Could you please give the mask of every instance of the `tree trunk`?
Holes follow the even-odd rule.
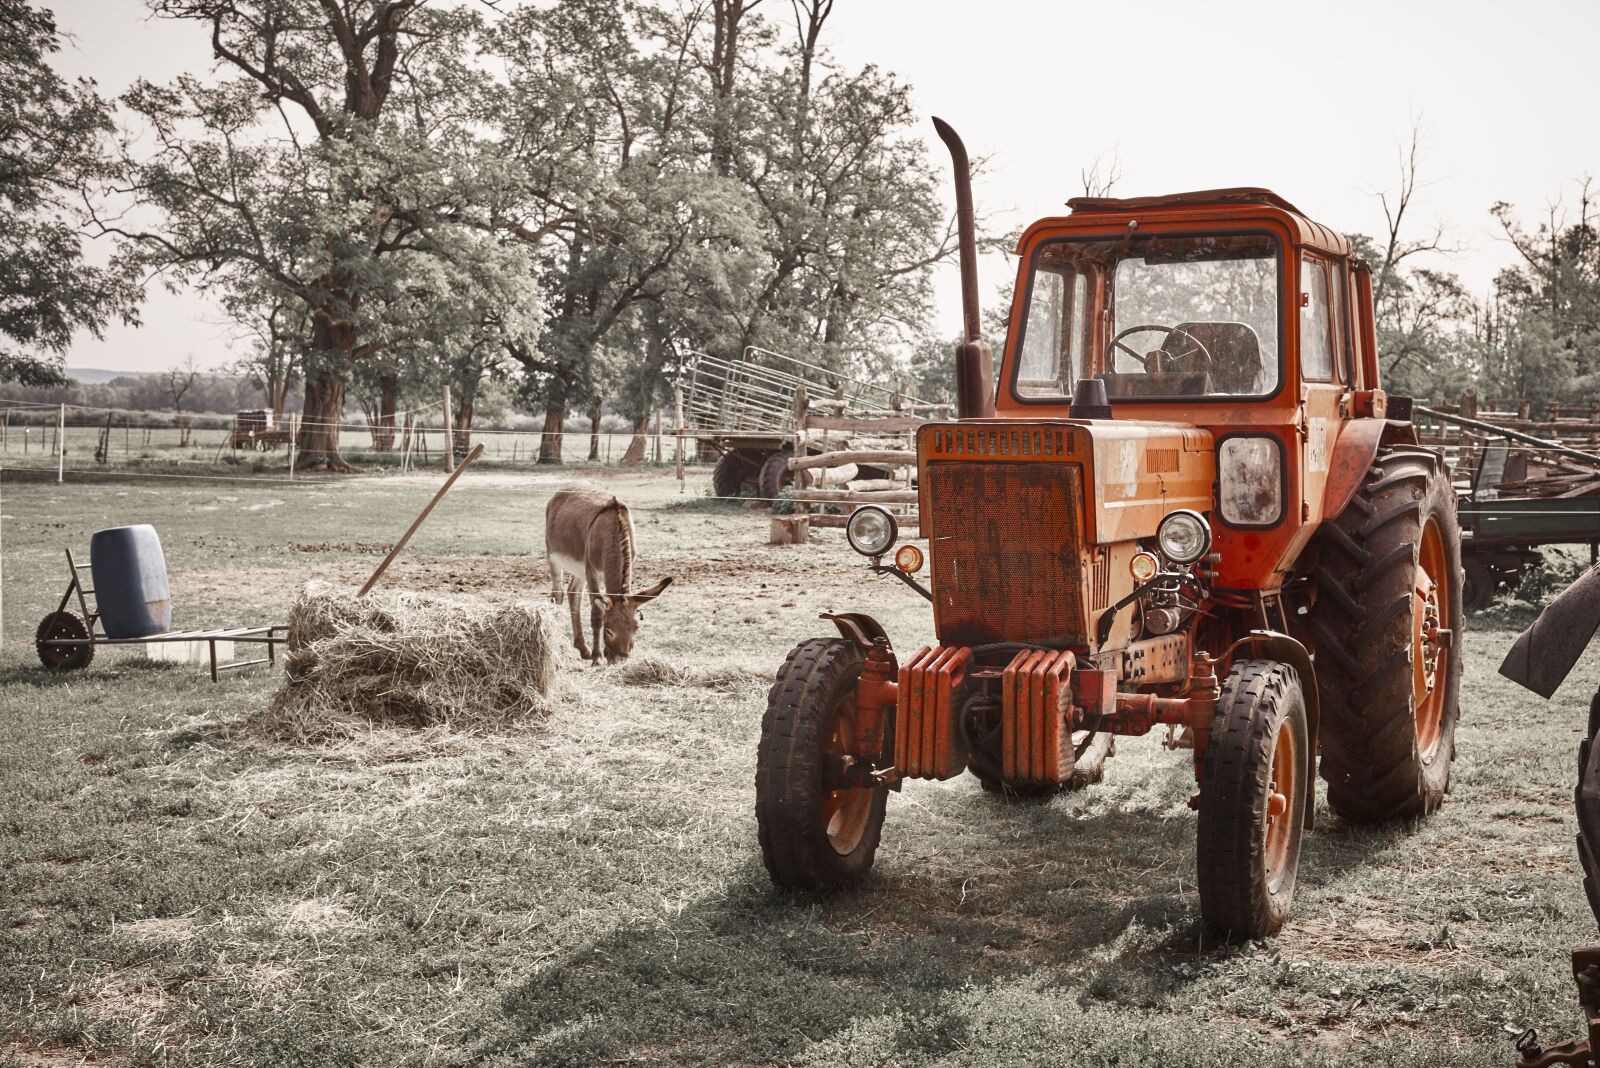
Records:
[[[454,444],[453,449],[453,459],[458,463],[471,451],[471,434],[474,405],[470,398],[464,397],[456,407],[453,429]]]
[[[649,421],[647,416],[638,420],[635,424],[632,437],[629,445],[620,462],[621,466],[628,467],[637,467],[644,457],[646,446],[646,440]]]
[[[565,414],[565,407],[547,406],[544,426],[541,435],[538,464],[562,464],[562,445]]]
[[[398,392],[397,376],[384,375],[380,382],[380,393],[378,401],[376,421],[369,424],[372,440],[373,450],[381,452],[391,451],[394,447],[396,432],[395,420],[397,408]]]
[[[346,473],[355,471],[343,458],[339,446],[339,423],[342,418],[345,390],[343,381],[337,372],[324,369],[306,373],[304,401],[297,446],[298,454],[296,461],[297,470],[318,469]]]
[[[589,414],[591,426],[589,455],[587,460],[594,462],[600,460],[600,432],[602,413],[602,402],[596,402],[590,407]]]

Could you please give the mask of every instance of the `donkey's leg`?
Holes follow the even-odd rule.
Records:
[[[569,602],[571,623],[574,644],[583,659],[589,659],[590,653],[585,644],[580,605],[582,599],[580,591],[581,584],[576,576],[568,574],[565,577],[565,594]]]
[[[550,594],[553,602],[557,604],[562,603],[564,590],[566,585],[566,575],[552,555],[547,554],[547,562],[550,571],[551,589]]]

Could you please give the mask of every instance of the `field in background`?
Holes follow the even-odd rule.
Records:
[[[211,683],[195,669],[154,666],[128,651],[103,651],[86,673],[58,678],[38,671],[28,639],[65,584],[61,550],[105,525],[152,521],[163,534],[181,626],[281,621],[298,586],[310,576],[358,582],[431,492],[439,474],[265,484],[112,477],[53,481],[5,472],[3,642],[0,664],[0,1064],[404,1064],[1274,1064],[1290,1061],[1503,1066],[1513,1059],[1508,1031],[1536,1025],[1547,1039],[1580,1032],[1566,953],[1596,936],[1572,852],[1574,750],[1599,671],[1588,657],[1552,703],[1540,702],[1493,672],[1517,625],[1483,618],[1464,639],[1467,668],[1454,791],[1442,812],[1417,826],[1368,831],[1341,824],[1320,805],[1289,927],[1268,944],[1218,947],[1198,925],[1188,754],[1164,751],[1156,738],[1122,740],[1103,785],[1041,805],[1003,804],[968,779],[910,785],[892,799],[875,877],[858,892],[826,900],[774,894],[759,863],[752,808],[756,735],[770,673],[795,641],[827,631],[818,611],[856,606],[877,612],[902,650],[932,636],[926,604],[901,585],[866,576],[836,530],[803,547],[767,547],[765,516],[709,500],[703,472],[683,492],[662,472],[610,478],[635,509],[642,578],[677,577],[647,617],[633,661],[595,670],[568,658],[552,716],[508,735],[386,731],[318,749],[263,742],[240,728],[277,681],[263,672]],[[469,473],[385,581],[416,589],[543,593],[542,504],[566,475],[489,469]]]

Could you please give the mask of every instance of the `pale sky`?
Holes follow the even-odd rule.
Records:
[[[1454,270],[1479,294],[1514,256],[1487,211],[1497,199],[1513,202],[1531,227],[1561,195],[1571,203],[1577,176],[1600,172],[1600,62],[1600,4],[1590,0],[1293,3],[1245,2],[1040,3],[1023,0],[837,0],[825,40],[846,66],[877,64],[912,84],[918,109],[951,121],[974,154],[991,156],[990,172],[977,186],[978,205],[1004,230],[1064,210],[1064,200],[1080,191],[1080,170],[1115,149],[1123,175],[1117,195],[1143,195],[1234,185],[1269,186],[1318,221],[1341,230],[1374,233],[1383,225],[1376,192],[1396,184],[1398,149],[1419,115],[1426,131],[1415,228],[1443,220],[1462,253],[1432,265]],[[143,0],[41,0],[76,39],[59,58],[66,74],[94,76],[105,94],[117,94],[139,75],[160,81],[211,63],[204,29],[148,19]],[[158,371],[193,353],[204,367],[230,362],[229,330],[202,298],[152,289],[141,330],[113,328],[104,341],[80,335],[67,358],[71,366]],[[939,332],[959,330],[959,294],[953,266],[937,277]],[[1009,269],[997,257],[982,267],[987,300]],[[758,10],[787,18],[787,0],[766,0]],[[926,138],[941,168],[947,163],[942,146],[925,123]]]

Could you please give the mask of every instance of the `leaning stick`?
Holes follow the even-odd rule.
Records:
[[[485,447],[484,443],[478,443],[452,472],[432,498],[373,572],[359,592],[358,596],[365,596],[375,585],[429,515],[468,466],[481,455]]]

